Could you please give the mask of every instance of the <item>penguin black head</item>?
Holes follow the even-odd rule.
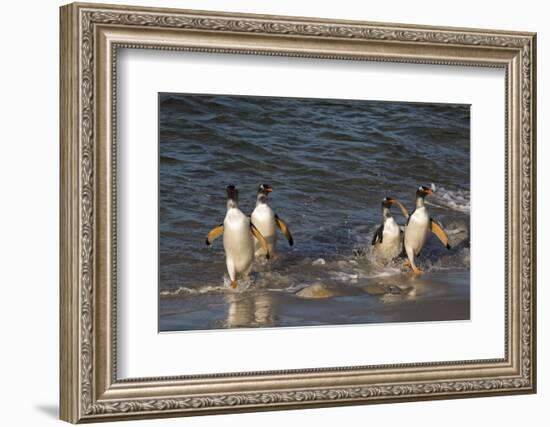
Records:
[[[256,202],[257,206],[262,204],[266,204],[267,202],[267,197],[270,192],[272,192],[272,187],[268,184],[261,184],[258,188],[257,194],[257,198]]]
[[[266,195],[274,190],[272,188],[269,184],[261,184],[258,189],[257,193],[259,194],[261,193]]]
[[[430,188],[426,186],[421,186],[417,189],[416,194],[417,195],[415,196],[424,198],[425,197],[433,194],[433,190]]]
[[[391,197],[387,197],[382,200],[381,204],[383,217],[384,217],[384,220],[391,217],[391,213],[390,210],[395,200]]]
[[[237,202],[238,198],[238,192],[237,188],[233,185],[228,185],[226,189],[227,191],[227,199],[230,200]]]
[[[385,197],[382,201],[382,208],[385,208],[390,209],[394,202],[394,199],[390,197]]]

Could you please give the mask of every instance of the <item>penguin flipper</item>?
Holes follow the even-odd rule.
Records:
[[[408,209],[400,202],[396,199],[394,197],[394,203],[400,208],[402,213],[404,217],[408,220],[408,219],[410,215]]]
[[[222,223],[212,229],[208,234],[206,238],[206,245],[210,245],[216,238],[223,234],[224,230],[224,226],[223,223]]]
[[[447,249],[451,249],[451,246],[449,245],[449,241],[448,237],[443,228],[438,222],[431,218],[430,219],[430,223],[431,231],[434,233]]]
[[[266,253],[266,258],[269,259],[270,257],[269,248],[267,242],[265,238],[255,226],[254,226],[251,221],[250,225],[250,229],[252,234],[260,243],[262,247]]]
[[[383,232],[384,226],[382,223],[375,232],[372,241],[372,245],[375,245],[377,242],[382,243],[383,239]]]
[[[278,215],[275,215],[275,221],[278,227],[288,240],[290,246],[294,245],[293,244],[293,238],[287,225]]]

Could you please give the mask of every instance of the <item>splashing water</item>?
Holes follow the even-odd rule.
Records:
[[[425,200],[428,206],[433,206],[441,208],[447,208],[461,213],[470,214],[470,191],[458,189],[452,190],[448,190],[441,186],[437,187],[432,182],[431,187],[434,192],[432,196],[429,200]]]

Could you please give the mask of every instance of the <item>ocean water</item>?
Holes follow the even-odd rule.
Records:
[[[308,99],[213,95],[159,94],[159,232],[159,331],[174,331],[247,327],[309,326],[313,325],[458,320],[469,319],[470,307],[470,105],[405,103],[356,100]],[[240,281],[238,290],[229,289],[221,237],[210,247],[205,246],[205,235],[225,218],[227,185],[234,184],[239,190],[239,208],[249,214],[255,206],[256,189],[262,182],[274,186],[268,203],[289,226],[295,242],[291,248],[280,234],[277,254],[271,261],[258,260],[249,279]],[[381,200],[387,196],[396,197],[412,211],[415,194],[418,185],[431,185],[436,191],[425,200],[431,215],[445,225],[453,249],[447,250],[432,235],[418,261],[425,274],[415,278],[399,259],[387,265],[378,263],[371,255],[371,238],[381,220]],[[406,221],[396,207],[392,213],[401,225]]]

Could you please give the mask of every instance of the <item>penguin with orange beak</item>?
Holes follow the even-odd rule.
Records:
[[[386,262],[398,257],[402,250],[402,232],[399,226],[391,214],[391,207],[397,201],[391,197],[387,197],[382,200],[381,206],[382,208],[382,223],[375,232],[372,240],[373,252],[377,259]]]
[[[426,242],[430,232],[433,232],[448,249],[450,249],[447,236],[441,225],[430,217],[429,213],[425,205],[425,197],[432,195],[433,191],[430,187],[422,186],[416,190],[416,203],[415,208],[408,217],[404,233],[404,248],[408,259],[408,263],[415,274],[420,274],[422,271],[416,266],[415,259],[421,252]]]
[[[231,287],[235,289],[238,285],[237,280],[237,275],[244,277],[248,276],[251,270],[254,257],[254,242],[259,242],[263,249],[263,254],[269,259],[270,255],[266,240],[259,230],[251,223],[250,218],[239,209],[238,202],[238,189],[233,185],[227,186],[227,211],[224,221],[209,232],[206,238],[206,245],[211,245],[216,238],[223,235],[223,243],[225,254],[227,270],[231,281]]]
[[[268,195],[274,190],[269,184],[263,184],[258,187],[257,194],[256,205],[251,215],[251,222],[259,231],[264,237],[267,243],[267,248],[270,254],[276,254],[277,234],[277,227],[284,234],[287,239],[290,246],[293,246],[293,238],[287,225],[272,209],[267,202]],[[255,241],[255,256],[264,256],[266,249],[257,238]]]

